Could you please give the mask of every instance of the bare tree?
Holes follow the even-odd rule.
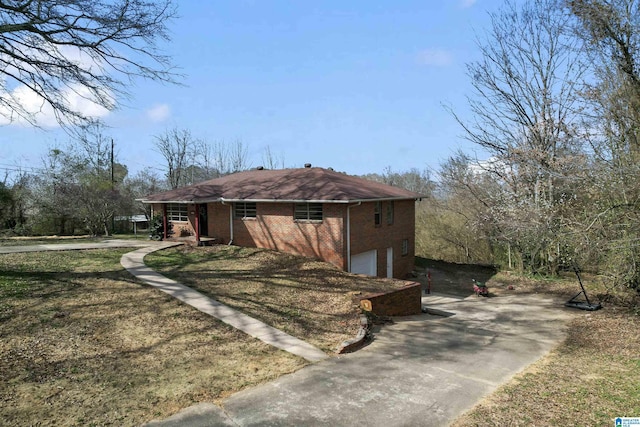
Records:
[[[263,166],[268,169],[285,169],[284,153],[277,154],[276,155],[268,144],[264,149],[262,154],[262,158]]]
[[[124,185],[128,194],[129,201],[131,202],[130,211],[131,215],[144,214],[150,221],[151,217],[151,205],[136,201],[147,196],[153,194],[166,190],[165,181],[152,169],[148,168],[138,172],[133,176],[127,178]]]
[[[37,126],[37,112],[50,107],[59,124],[67,128],[92,121],[90,114],[74,105],[73,99],[87,100],[107,110],[112,110],[117,106],[119,98],[127,95],[127,87],[131,79],[138,76],[149,79],[168,82],[175,80],[169,58],[160,52],[156,42],[169,39],[167,24],[176,15],[176,9],[171,0],[11,0],[0,2],[0,98],[0,115],[10,122],[19,118]],[[35,111],[27,103],[34,95],[41,107]]]
[[[188,167],[194,165],[194,150],[196,141],[192,136],[190,130],[174,128],[164,132],[163,134],[155,136],[154,144],[157,150],[165,159],[167,163],[167,178],[170,188],[174,189],[186,184],[185,180],[187,179],[186,171]]]
[[[591,168],[590,180],[591,196],[595,201],[580,220],[575,221],[576,234],[583,237],[585,252],[602,270],[611,276],[611,283],[625,285],[640,290],[640,186],[638,179],[640,172],[640,32],[640,3],[632,0],[571,0],[567,2],[568,9],[579,19],[578,32],[586,44],[590,59],[595,66],[595,77],[585,93],[590,102],[591,114],[586,126],[594,131],[588,134],[594,156]]]
[[[233,173],[245,170],[249,167],[248,158],[249,153],[249,149],[248,145],[241,140],[235,140],[230,146],[228,150],[229,158],[228,168],[228,172]]]
[[[502,231],[502,238],[518,243],[532,267],[547,266],[553,250],[555,259],[560,224],[558,210],[566,208],[566,194],[571,194],[571,186],[575,186],[572,175],[582,156],[581,142],[575,135],[581,108],[580,85],[585,69],[580,50],[581,43],[566,30],[572,22],[572,18],[556,0],[529,0],[521,4],[509,0],[499,12],[491,15],[491,25],[486,39],[477,42],[483,58],[467,65],[467,72],[476,93],[468,101],[474,117],[473,121],[465,121],[456,116],[464,131],[464,137],[490,153],[494,161],[476,165],[478,171],[493,177],[499,190],[491,199],[483,201],[493,207],[492,216]]]

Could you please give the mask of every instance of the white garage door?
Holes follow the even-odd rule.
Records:
[[[373,250],[351,256],[351,273],[362,274],[373,276],[377,275],[377,250]]]

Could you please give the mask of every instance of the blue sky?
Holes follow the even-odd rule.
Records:
[[[287,167],[298,167],[308,162],[316,166],[329,167],[352,174],[381,172],[388,166],[395,170],[435,168],[459,148],[470,152],[474,149],[460,137],[461,129],[442,104],[451,106],[464,117],[467,113],[465,95],[472,94],[464,63],[479,58],[474,38],[488,26],[488,12],[498,10],[500,0],[346,1],[182,1],[178,2],[180,17],[171,24],[172,42],[163,47],[185,76],[181,86],[139,81],[130,87],[131,96],[120,109],[104,117],[121,159],[133,173],[147,166],[162,168],[163,160],[153,149],[153,137],[172,127],[189,129],[194,137],[215,141],[240,141],[249,146],[251,166],[260,166],[265,146],[283,157]],[[38,130],[18,124],[0,126],[0,175],[8,165],[39,166],[48,147],[68,141],[68,136],[54,127]]]

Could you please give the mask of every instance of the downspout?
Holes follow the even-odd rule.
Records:
[[[347,271],[351,273],[351,250],[350,227],[350,209],[353,207],[359,206],[363,203],[361,202],[356,203],[358,204],[352,205],[348,205],[347,208],[347,218],[346,231],[347,237],[346,235],[347,257]]]
[[[163,240],[167,240],[168,238],[168,229],[167,210],[167,205],[165,202],[163,205]]]
[[[199,221],[200,217],[200,205],[198,204],[194,204],[194,223],[196,242],[196,246],[200,246],[201,241],[200,240],[200,225]]]
[[[225,203],[225,201],[221,201],[222,205],[228,205],[230,208],[229,213],[230,211],[230,240],[228,244],[228,245],[232,245],[233,243],[234,237],[233,218],[233,206],[234,205]]]

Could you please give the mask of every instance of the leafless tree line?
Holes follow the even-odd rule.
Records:
[[[464,137],[487,153],[489,158],[481,161],[466,153],[458,153],[442,165],[439,175],[438,212],[432,212],[431,220],[440,222],[448,239],[455,237],[458,254],[472,261],[474,252],[484,261],[495,262],[525,271],[553,274],[568,266],[579,265],[609,275],[612,282],[640,288],[640,190],[639,177],[640,81],[638,63],[640,52],[640,4],[630,0],[529,0],[524,2],[507,1],[502,9],[491,16],[491,26],[477,42],[482,58],[467,65],[467,73],[475,91],[467,97],[473,119],[462,118],[452,109],[464,132]]]

